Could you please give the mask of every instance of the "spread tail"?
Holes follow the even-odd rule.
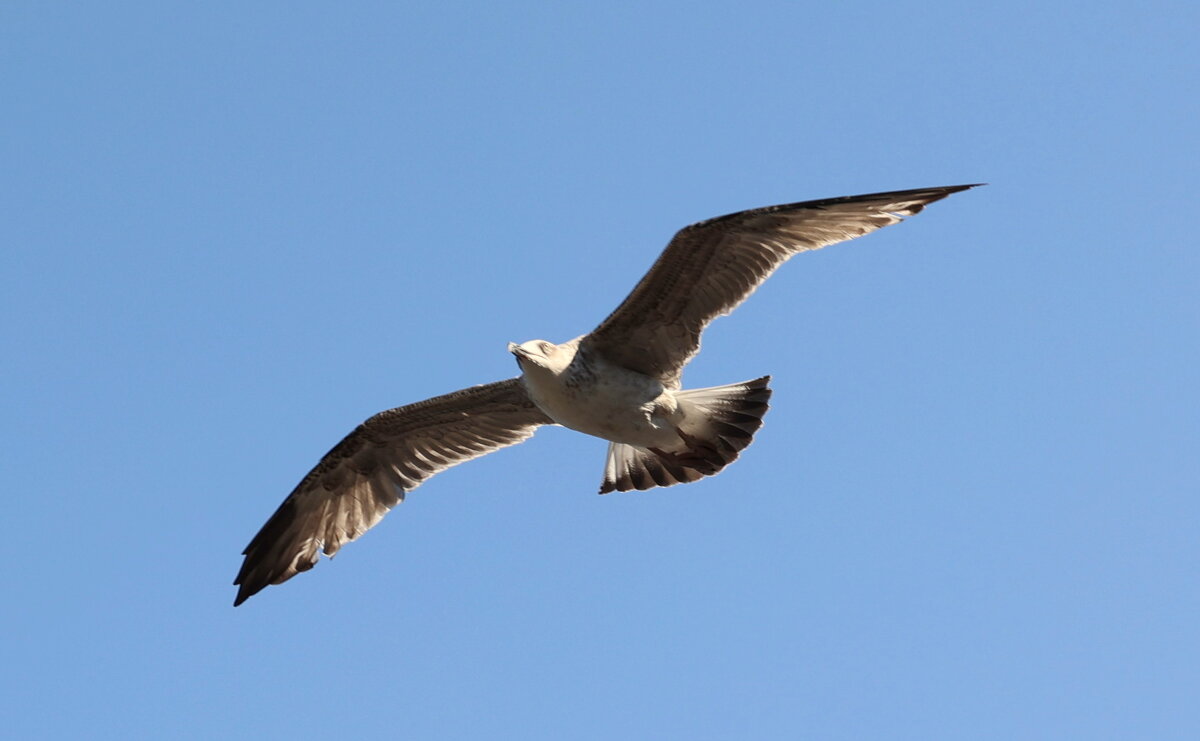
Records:
[[[750,444],[768,408],[770,375],[755,380],[724,386],[678,391],[676,397],[685,415],[676,431],[680,439],[679,447],[666,450],[610,442],[601,492],[640,490],[691,482],[717,473],[737,458],[740,452]]]

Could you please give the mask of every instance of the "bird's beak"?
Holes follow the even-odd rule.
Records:
[[[510,342],[508,347],[509,352],[514,355],[517,360],[519,366],[523,368],[522,362],[530,359],[528,352],[518,344]]]
[[[508,345],[508,350],[516,359],[518,367],[519,367],[523,373],[525,368],[524,364],[529,358],[527,353],[521,346],[516,343],[510,342]]]

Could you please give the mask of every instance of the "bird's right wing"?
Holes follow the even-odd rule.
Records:
[[[528,439],[540,425],[554,423],[531,402],[519,377],[475,387],[380,413],[370,418],[334,447],[289,495],[244,550],[245,560],[234,584],[240,586],[235,606],[270,584],[278,584],[315,565],[320,550],[330,557],[345,543],[355,539],[377,523],[409,491],[434,474],[452,466]]]
[[[683,367],[699,349],[701,332],[713,318],[731,312],[792,255],[868,234],[921,211],[926,205],[973,186],[962,185],[860,195],[780,205],[744,211],[693,224],[678,232],[651,268],[621,305],[582,341],[581,350],[597,352],[618,365],[659,378],[672,385],[677,382]]]

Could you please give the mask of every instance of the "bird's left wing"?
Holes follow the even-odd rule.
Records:
[[[376,524],[409,491],[434,474],[455,465],[527,439],[539,425],[554,423],[531,402],[519,377],[479,386],[379,413],[365,421],[322,458],[291,493],[244,550],[245,559],[234,585],[240,585],[235,606],[269,585],[278,584],[315,565],[320,550],[332,557],[344,543],[354,540]]]
[[[678,232],[650,270],[618,308],[582,341],[581,350],[597,352],[618,365],[659,378],[670,385],[677,385],[683,366],[698,352],[702,330],[713,318],[731,312],[792,255],[858,237],[897,222],[922,210],[926,205],[975,186],[963,185],[868,194],[758,208],[700,222]]]

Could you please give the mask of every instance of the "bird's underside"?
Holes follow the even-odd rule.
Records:
[[[680,230],[624,302],[591,333],[561,345],[539,340],[510,346],[523,373],[519,377],[471,388],[380,413],[367,420],[332,449],[293,490],[245,549],[235,606],[270,584],[278,584],[315,565],[321,551],[332,557],[343,544],[359,537],[428,477],[454,465],[525,440],[542,424],[560,424],[610,441],[600,493],[688,483],[720,472],[750,443],[769,405],[769,377],[710,389],[681,389],[682,368],[699,350],[701,333],[710,321],[733,310],[779,266],[795,254],[858,237],[919,212],[926,205],[973,186],[965,185],[862,195],[758,208],[700,222]]]

